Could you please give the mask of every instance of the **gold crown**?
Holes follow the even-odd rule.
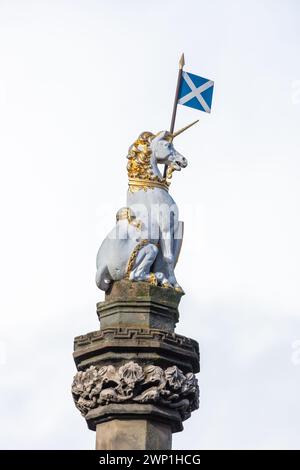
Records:
[[[130,178],[129,176],[129,182],[128,180],[129,188],[130,192],[135,192],[141,189],[145,190],[149,189],[160,188],[165,190],[168,191],[170,183],[164,178],[160,179],[154,179]]]

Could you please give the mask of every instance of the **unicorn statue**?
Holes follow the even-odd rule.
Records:
[[[96,284],[101,290],[108,291],[114,281],[125,279],[132,281],[143,281],[166,288],[172,288],[183,293],[183,289],[177,282],[174,271],[179,255],[183,238],[183,222],[179,220],[178,207],[169,193],[169,188],[173,171],[179,171],[187,166],[187,159],[174,148],[173,139],[198,121],[196,121],[174,133],[163,131],[155,135],[150,132],[143,132],[130,147],[127,156],[128,189],[126,207],[121,208],[116,215],[116,224],[100,246],[97,256]],[[165,168],[163,175],[159,168],[161,163]]]

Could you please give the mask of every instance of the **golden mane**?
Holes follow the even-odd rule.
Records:
[[[151,155],[151,151],[150,147],[151,141],[155,136],[150,132],[144,132],[140,134],[140,135],[130,147],[129,149],[127,159],[128,157],[127,172],[129,178],[144,179],[151,179],[154,177],[151,166],[150,159]]]

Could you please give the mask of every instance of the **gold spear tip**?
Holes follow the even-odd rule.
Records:
[[[179,61],[179,69],[180,69],[182,70],[185,64],[184,53],[182,53],[182,54]]]
[[[183,132],[188,129],[195,124],[199,122],[199,119],[186,126],[180,129],[172,134],[172,140],[176,137]]]

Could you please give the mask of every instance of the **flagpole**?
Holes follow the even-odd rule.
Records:
[[[184,53],[182,53],[182,54],[179,61],[179,66],[177,82],[175,96],[174,100],[172,116],[170,128],[171,135],[174,131],[177,109],[178,102],[178,98],[180,89],[182,74],[185,63],[184,57]],[[165,165],[163,178],[164,177],[165,179],[167,172],[167,165]]]

